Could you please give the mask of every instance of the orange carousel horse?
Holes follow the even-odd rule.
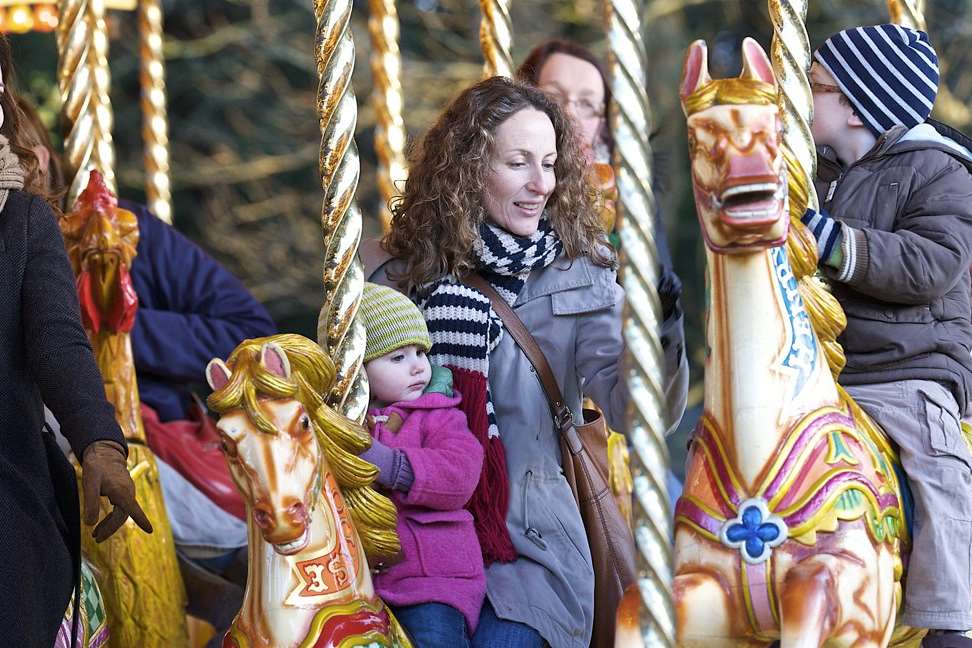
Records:
[[[766,54],[752,38],[743,42],[743,72],[737,79],[713,80],[708,76],[706,44],[698,40],[688,49],[680,90],[687,123],[696,206],[706,248],[708,298],[704,415],[693,441],[684,492],[676,507],[675,562],[676,623],[680,646],[766,646],[778,639],[783,648],[916,645],[921,631],[895,627],[896,612],[901,601],[902,555],[908,541],[894,452],[880,431],[834,380],[844,361],[836,337],[846,322],[837,302],[814,275],[817,258],[812,236],[799,221],[811,189],[783,143],[775,76]]]
[[[221,416],[218,427],[231,474],[246,503],[249,538],[249,571],[243,606],[224,640],[224,648],[411,648],[411,643],[397,621],[374,591],[368,565],[368,558],[387,558],[400,552],[394,503],[371,488],[378,469],[356,456],[372,443],[367,430],[338,414],[322,401],[335,380],[335,365],[318,345],[300,336],[286,334],[242,342],[225,363],[215,358],[206,369],[207,379],[214,391],[208,402]]]

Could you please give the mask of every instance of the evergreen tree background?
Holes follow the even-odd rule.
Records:
[[[271,312],[281,329],[315,337],[317,312],[322,302],[321,190],[317,166],[320,138],[315,107],[317,76],[313,50],[315,24],[311,0],[164,0],[166,65],[175,225],[237,274]],[[685,48],[696,37],[707,40],[713,77],[735,76],[740,69],[739,44],[749,34],[769,48],[772,31],[765,2],[750,0],[649,0],[644,14],[649,67],[646,81],[654,115],[653,147],[663,155],[655,174],[664,189],[659,195],[676,269],[683,281],[687,340],[692,366],[691,406],[701,399],[703,331],[704,259],[689,182],[683,117],[678,103],[677,84]],[[414,0],[399,3],[406,127],[412,144],[456,92],[481,76],[482,64],[478,38],[480,15],[476,0]],[[134,13],[110,13],[112,90],[119,192],[124,198],[145,199],[140,126],[137,25]],[[972,0],[928,0],[926,13],[930,36],[942,59],[946,91],[938,96],[937,116],[968,132],[972,120],[972,74],[968,74]],[[576,39],[604,57],[606,52],[600,0],[513,0],[514,58],[518,63],[535,44],[552,37]],[[378,235],[380,199],[375,178],[367,1],[355,0],[352,18],[357,57],[353,81],[359,105],[356,139],[362,161],[357,198],[365,218],[365,235]],[[37,101],[47,123],[56,134],[59,105],[55,78],[56,48],[53,34],[11,35],[22,89]],[[817,0],[809,4],[808,29],[813,45],[841,28],[887,21],[887,7],[882,0]]]

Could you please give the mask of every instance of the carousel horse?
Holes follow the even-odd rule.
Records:
[[[679,646],[766,646],[779,639],[781,647],[916,645],[923,631],[894,627],[901,598],[902,556],[908,545],[895,453],[881,432],[834,380],[844,362],[836,337],[847,321],[835,299],[814,276],[817,259],[812,236],[799,221],[811,188],[783,142],[775,76],[766,54],[752,38],[743,42],[743,71],[737,79],[712,80],[709,76],[705,43],[697,40],[688,50],[679,91],[687,123],[694,192],[707,258],[706,374],[703,417],[694,436],[684,492],[676,507],[674,595]]]
[[[104,608],[110,635],[107,645],[118,648],[143,647],[178,647],[187,645],[185,609],[186,599],[160,485],[158,466],[145,442],[130,337],[138,302],[128,274],[139,236],[135,215],[120,208],[98,172],[92,170],[87,187],[71,211],[60,221],[69,257],[75,272],[83,324],[91,341],[96,360],[102,374],[108,399],[114,406],[118,422],[128,442],[128,467],[136,487],[137,499],[155,529],[151,535],[141,532],[130,519],[117,533],[101,544],[95,542],[90,532],[82,532],[82,551],[93,565],[105,603]],[[102,514],[106,513],[104,500]]]
[[[335,365],[318,345],[298,335],[280,335],[242,342],[226,362],[213,359],[205,372],[213,392],[207,402],[221,416],[218,427],[231,474],[246,504],[249,542],[248,578],[243,605],[224,640],[223,648],[411,648],[411,643],[389,609],[374,591],[367,559],[387,559],[400,552],[394,503],[371,487],[378,469],[356,456],[371,444],[367,430],[340,415],[325,404],[321,395],[329,393],[335,378]]]

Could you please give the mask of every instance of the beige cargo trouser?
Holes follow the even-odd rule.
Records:
[[[908,569],[906,573],[904,610],[900,621],[910,626],[946,630],[972,630],[972,457],[961,430],[958,404],[950,391],[937,381],[905,380],[897,382],[847,387],[848,391],[861,407],[877,421],[899,448],[901,464],[907,476],[915,503],[913,541]]]

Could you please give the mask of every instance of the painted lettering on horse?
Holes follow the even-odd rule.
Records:
[[[785,328],[787,339],[783,347],[784,351],[780,362],[781,366],[795,373],[796,377],[791,397],[795,398],[804,388],[816,366],[818,355],[818,348],[812,325],[799,292],[799,285],[787,258],[785,247],[781,246],[770,249],[775,277],[785,316]]]
[[[332,474],[328,473],[324,477],[324,486],[325,498],[332,509],[333,519],[338,519],[342,533],[333,535],[334,541],[323,549],[302,560],[294,560],[294,569],[298,579],[298,584],[287,598],[287,603],[295,606],[323,604],[340,596],[342,592],[357,587],[356,575],[361,573],[361,550],[356,542],[352,523],[342,500],[334,495],[337,487]]]

